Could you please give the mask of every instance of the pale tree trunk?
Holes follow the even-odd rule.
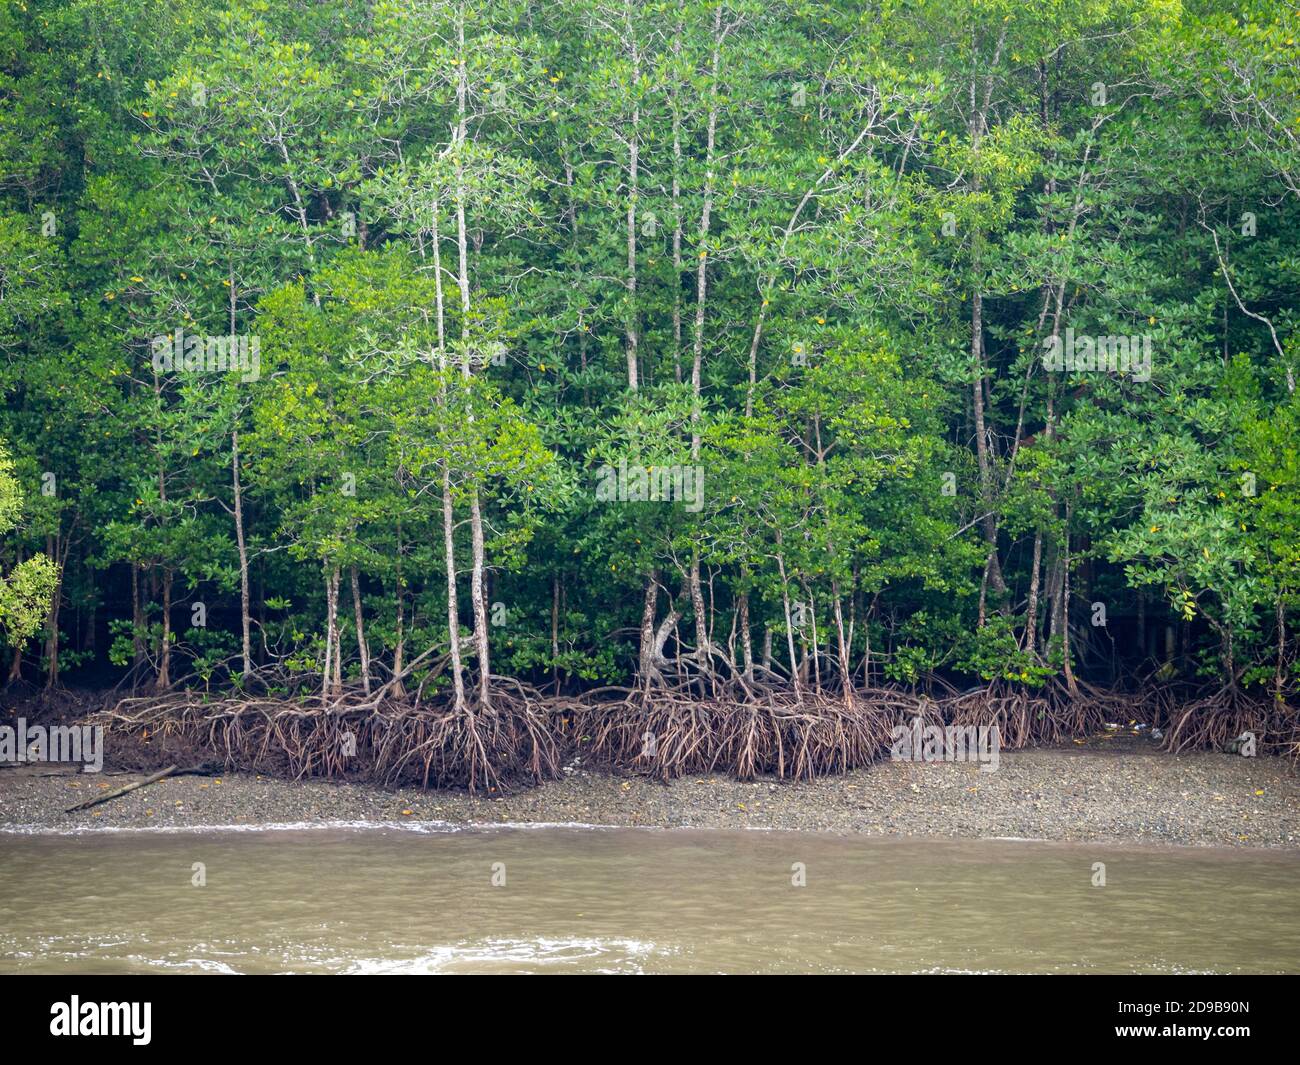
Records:
[[[998,522],[994,513],[995,505],[992,467],[985,415],[985,384],[986,370],[983,341],[983,298],[980,289],[979,264],[980,234],[975,232],[972,242],[971,282],[972,288],[971,332],[972,390],[981,505],[984,512],[982,523],[987,547],[985,579],[999,598],[1005,600],[1006,588],[998,556]],[[976,110],[977,92],[976,82],[972,80],[970,87],[971,116],[969,122],[969,136],[972,152],[978,153],[981,139],[987,128],[987,120],[994,83],[994,71],[1000,60],[1007,32],[1004,25],[984,81],[982,103]],[[971,180],[971,190],[977,194],[982,190],[978,170]],[[980,623],[984,624],[985,614],[981,604]]]
[[[338,607],[340,583],[340,568],[335,564],[328,568],[323,567],[323,580],[325,585],[327,621],[325,657],[322,673],[322,704],[327,706],[341,694],[342,686],[341,653],[341,631],[338,614]]]
[[[350,567],[351,588],[355,615],[356,635],[361,666],[361,674],[365,693],[369,695],[371,691],[369,650],[364,630],[363,613],[359,582],[358,568],[354,565]]]
[[[465,694],[460,645],[454,540],[454,520],[449,473],[444,462],[443,485],[443,524],[447,582],[447,611],[450,657],[452,669],[454,706],[457,711],[465,708]]]
[[[1073,697],[1078,695],[1077,683],[1073,670],[1071,659],[1070,613],[1070,533],[1069,524],[1071,508],[1067,506],[1062,578],[1061,611],[1061,628],[1063,652],[1064,672],[1068,690]]]
[[[684,264],[682,249],[683,241],[683,220],[681,206],[681,170],[683,163],[683,153],[681,139],[681,105],[680,82],[675,80],[671,97],[673,167],[671,194],[673,219],[672,257],[674,275],[672,322],[673,337],[674,381],[680,385],[682,378],[682,279]],[[680,19],[674,34],[673,51],[674,58],[680,56],[683,28]]]
[[[639,145],[640,111],[639,102],[633,105],[627,142],[628,154],[628,192],[626,216],[627,270],[625,284],[629,299],[625,325],[625,351],[629,391],[636,392],[639,386],[639,328],[636,303],[638,285],[637,270],[637,201],[639,185]],[[639,82],[641,61],[640,52],[632,22],[633,0],[625,0],[624,16],[627,29],[631,63],[631,79],[634,93]]]
[[[250,586],[248,558],[243,517],[239,448],[239,434],[236,428],[232,433],[231,453],[233,509],[240,573],[241,626],[242,644],[242,672],[245,678],[252,672],[251,649]]]
[[[459,610],[454,539],[455,522],[449,460],[442,459],[442,503],[444,548],[446,568],[448,642],[453,685],[453,705],[457,711],[465,708],[465,692],[459,628]],[[432,247],[434,260],[435,293],[439,372],[445,377],[439,391],[439,402],[446,409],[446,385],[445,378],[448,368],[446,353],[445,304],[441,260],[441,242],[439,218],[440,204],[435,199],[432,216]],[[462,290],[463,307],[468,305],[468,288],[467,283]],[[399,622],[401,606],[399,581]]]
[[[692,462],[698,465],[701,449],[700,425],[702,401],[702,364],[707,301],[707,242],[710,229],[714,192],[714,160],[718,111],[717,85],[722,37],[721,29],[722,7],[718,5],[714,18],[714,42],[711,64],[712,85],[706,131],[705,172],[700,219],[697,234],[696,267],[696,299],[693,338],[691,425],[692,429],[691,452]],[[698,551],[693,551],[689,574],[690,595],[695,615],[697,665],[706,679],[711,673],[711,648],[704,615]]]
[[[240,572],[242,673],[245,678],[252,672],[251,656],[250,589],[248,559],[243,515],[242,492],[240,473],[239,440],[238,424],[240,415],[237,409],[234,414],[235,424],[232,428],[231,444],[232,500]],[[237,285],[232,261],[229,272],[229,315],[231,337],[235,337],[237,326]]]
[[[338,614],[340,591],[340,569],[336,563],[333,569],[331,577],[330,616],[330,629],[334,639],[333,678],[332,684],[334,696],[338,697],[342,691],[342,672],[341,667],[342,651],[341,627]]]
[[[747,682],[752,683],[754,678],[754,666],[751,625],[749,606],[749,596],[747,591],[741,593],[738,597],[739,621],[742,642],[743,670],[744,677]]]
[[[395,698],[400,698],[406,693],[401,679],[404,662],[404,646],[405,642],[404,623],[404,601],[401,563],[404,549],[401,533],[401,524],[399,520],[396,524],[395,602],[395,638],[392,691]]]
[[[480,666],[479,685],[480,702],[484,708],[490,708],[490,663],[486,605],[484,593],[484,538],[481,514],[476,493],[471,500],[471,523],[473,562],[473,570],[471,580],[471,596],[475,619],[475,633],[477,654]]]
[[[652,569],[647,580],[643,603],[643,612],[640,631],[639,646],[639,671],[644,690],[647,697],[652,683],[654,642],[654,620],[657,608],[658,590],[658,570]]]
[[[985,365],[983,351],[982,295],[977,290],[972,298],[971,331],[971,358],[974,376],[972,389],[977,458],[980,481],[980,500],[983,511],[982,524],[986,542],[987,552],[985,568],[988,582],[999,597],[1005,596],[1006,588],[998,557],[998,524],[994,511],[995,503],[992,488],[992,472],[985,414],[984,389]]]
[[[698,553],[693,553],[688,580],[689,593],[695,618],[694,624],[696,639],[696,663],[702,675],[702,683],[707,684],[711,676],[711,641],[709,636],[700,573]]]
[[[1035,534],[1031,562],[1031,578],[1026,613],[1025,650],[1031,658],[1036,657],[1037,623],[1040,589],[1040,578],[1043,538],[1041,529],[1037,529]]]
[[[811,631],[811,648],[815,690],[819,693],[821,692],[821,680],[819,642],[819,637],[816,620],[815,599],[810,588],[805,584],[801,584],[809,606],[808,614]]]
[[[848,640],[846,640],[840,591],[838,581],[832,581],[832,587],[834,607],[834,616],[837,632],[840,677],[845,703],[851,702],[852,682],[850,673]]]
[[[327,622],[325,655],[322,673],[322,704],[328,706],[332,698],[336,698],[341,691],[341,641],[339,637],[338,606],[339,579],[339,567],[335,565],[330,568],[323,568],[323,578],[325,587]]]
[[[323,567],[322,576],[325,591],[327,623],[326,641],[322,669],[322,677],[321,700],[322,707],[327,707],[329,702],[329,693],[332,663],[333,637],[330,621],[332,614],[330,606],[331,592],[329,574]]]
[[[783,606],[790,666],[791,679],[797,699],[802,703],[802,695],[794,642],[793,623],[790,604],[789,587],[782,551],[783,541],[781,531],[777,527],[776,534],[778,573],[781,581]]]
[[[463,153],[467,136],[468,89],[464,27],[464,6],[458,10],[457,31],[458,35],[457,134],[458,148],[455,167],[458,274],[462,313],[461,332],[464,349],[462,356],[462,374],[468,383],[471,372],[468,346],[470,300],[465,202],[467,193],[464,174]],[[472,569],[471,574],[471,602],[474,618],[474,635],[479,667],[479,702],[484,709],[490,709],[490,661],[487,612],[484,591],[485,549],[481,504],[477,485],[470,487]],[[473,425],[473,412],[467,414],[467,421]]]

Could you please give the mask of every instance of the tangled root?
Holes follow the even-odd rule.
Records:
[[[117,765],[152,770],[168,764],[249,770],[294,779],[317,777],[371,780],[380,783],[503,791],[517,783],[536,783],[558,776],[563,758],[575,751],[608,770],[649,774],[665,781],[688,774],[725,772],[744,780],[762,776],[803,781],[867,766],[889,756],[894,726],[997,727],[1001,748],[1016,749],[1097,734],[1107,722],[1139,719],[1165,727],[1165,749],[1226,748],[1245,732],[1254,732],[1259,752],[1300,756],[1300,731],[1295,710],[1277,701],[1224,691],[1187,702],[1160,688],[1122,696],[1081,685],[1072,690],[1059,686],[1033,691],[1003,683],[934,699],[893,688],[834,695],[769,691],[754,699],[701,699],[683,691],[593,693],[582,699],[555,699],[507,678],[495,678],[488,706],[425,704],[407,699],[378,703],[350,692],[332,705],[265,697],[214,700],[195,692],[127,699],[88,720],[105,726],[106,755]]]
[[[890,691],[866,696],[771,695],[758,702],[705,702],[683,698],[637,698],[591,706],[578,715],[579,733],[596,762],[612,769],[642,772],[667,780],[687,774],[723,770],[743,780],[763,775],[807,780],[868,765],[888,754],[891,726],[897,721],[899,704],[919,705],[919,699]]]
[[[416,783],[426,786],[502,789],[520,778],[536,783],[559,774],[560,750],[556,733],[538,697],[519,687],[493,696],[490,707],[432,707],[397,703],[378,707],[341,704],[327,707],[271,699],[203,700],[191,693],[125,700],[90,720],[105,727],[109,752],[118,763],[141,768],[174,762],[197,764],[216,757],[226,769],[243,769],[296,779],[311,777],[370,779],[387,784]]]
[[[1041,690],[1029,690],[1002,682],[995,682],[986,688],[941,700],[942,711],[949,724],[961,726],[998,726],[1001,747],[1008,749],[1055,744],[1098,733],[1108,721],[1146,719],[1134,699],[1079,685],[1072,691],[1063,684],[1053,684]]]
[[[1179,705],[1167,705],[1164,711],[1169,724],[1164,743],[1165,749],[1175,753],[1190,749],[1234,750],[1236,742],[1247,732],[1254,734],[1257,753],[1283,754],[1295,758],[1300,757],[1300,727],[1295,709],[1268,695],[1253,696],[1232,686]]]

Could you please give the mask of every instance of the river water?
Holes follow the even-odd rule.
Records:
[[[0,972],[1044,972],[1300,972],[1300,855],[1295,852],[1057,844],[1039,842],[857,839],[815,834],[557,827],[460,830],[408,826],[247,831],[99,832],[77,835],[0,835]]]

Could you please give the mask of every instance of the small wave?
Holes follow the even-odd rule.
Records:
[[[987,836],[978,838],[986,841],[1003,842],[1017,842],[1040,843],[1055,842],[1043,837],[998,836]]]
[[[379,958],[355,959],[344,972],[353,975],[395,974],[432,974],[453,972],[464,966],[510,969],[517,966],[560,966],[607,958],[609,972],[642,972],[644,961],[656,954],[664,955],[671,952],[651,942],[634,939],[589,937],[571,938],[543,938],[533,939],[499,938],[470,944],[442,945],[416,958],[400,959]]]
[[[461,823],[431,820],[389,820],[343,820],[218,824],[171,825],[80,825],[63,827],[37,824],[0,825],[0,835],[79,836],[87,835],[146,834],[161,835],[207,833],[295,832],[330,830],[360,831],[367,830],[401,831],[422,834],[444,834],[501,830],[535,830],[556,829],[579,830],[618,830],[632,827],[658,831],[660,826],[630,826],[568,822],[471,822]]]

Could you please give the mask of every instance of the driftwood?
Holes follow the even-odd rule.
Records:
[[[126,785],[108,793],[94,797],[66,809],[64,813],[70,813],[89,808],[115,799],[161,780],[178,772],[180,767],[174,764],[141,780]]]

